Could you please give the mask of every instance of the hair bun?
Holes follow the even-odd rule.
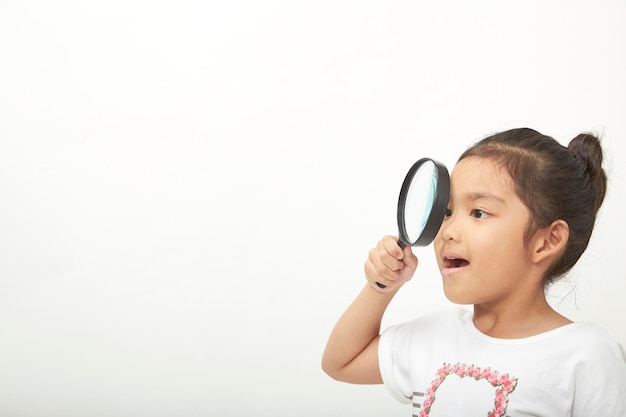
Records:
[[[581,133],[569,142],[568,148],[574,155],[578,159],[583,163],[590,178],[591,183],[594,187],[596,191],[596,211],[600,207],[604,199],[606,192],[607,177],[605,172],[602,167],[603,157],[603,152],[599,138],[595,135],[590,133]]]

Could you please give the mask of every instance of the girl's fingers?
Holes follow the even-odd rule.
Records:
[[[398,237],[392,236],[385,236],[378,244],[383,247],[386,252],[396,260],[402,260],[404,256],[403,250],[398,244]]]
[[[397,237],[387,236],[377,243],[376,247],[370,250],[368,258],[365,264],[365,269],[366,277],[370,284],[375,285],[379,288],[401,285],[405,282],[411,279],[418,263],[417,257],[412,253],[411,247],[401,248],[397,243]]]
[[[384,279],[393,282],[398,278],[401,265],[394,265],[397,263],[402,263],[382,253],[382,255],[378,247],[371,250],[366,264],[367,268],[366,272],[371,279],[376,280]]]

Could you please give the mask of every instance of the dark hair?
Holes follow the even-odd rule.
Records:
[[[544,278],[545,283],[550,283],[571,269],[585,250],[590,239],[598,210],[603,202],[606,191],[607,177],[602,167],[603,154],[599,139],[596,135],[588,133],[579,134],[565,147],[552,138],[529,128],[518,128],[495,134],[480,141],[465,151],[458,160],[473,156],[492,159],[506,169],[515,185],[515,192],[525,205],[529,208],[531,219],[525,238],[538,229],[549,226],[556,220],[563,220],[569,225],[569,238],[562,256],[548,270]]]

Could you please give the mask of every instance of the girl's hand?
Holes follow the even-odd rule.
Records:
[[[406,246],[403,250],[398,244],[398,238],[393,236],[385,236],[378,243],[376,247],[370,250],[368,258],[365,264],[365,271],[366,277],[370,285],[378,292],[387,292],[396,291],[398,288],[411,279],[418,265],[418,258],[413,254],[410,246]],[[377,282],[386,286],[386,288],[380,288],[377,284]]]

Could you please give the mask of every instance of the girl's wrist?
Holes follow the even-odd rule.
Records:
[[[374,293],[379,295],[393,297],[397,293],[401,286],[402,285],[387,286],[381,287],[378,282],[368,281],[366,286]]]

